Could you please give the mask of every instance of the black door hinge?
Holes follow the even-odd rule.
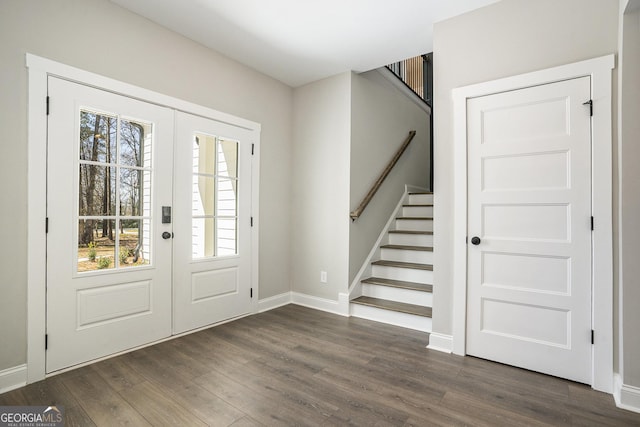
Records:
[[[250,297],[253,298],[253,288],[250,288]]]
[[[591,330],[591,344],[593,345],[595,341],[594,340],[594,330]]]
[[[46,98],[46,115],[49,115],[50,109],[50,98],[48,95]]]
[[[45,350],[49,349],[48,348],[48,334],[45,334]]]
[[[250,226],[253,227],[253,221],[254,223],[253,218],[254,217],[251,217],[250,220]]]
[[[584,102],[583,105],[589,105],[590,111],[590,116],[593,116],[593,101],[591,100]]]
[[[47,216],[45,219],[45,233],[48,233],[49,227],[49,220]]]
[[[252,155],[254,155],[254,151],[255,145],[256,144],[252,143],[251,152]]]
[[[591,229],[593,232],[594,228],[594,218],[595,217],[591,216]]]

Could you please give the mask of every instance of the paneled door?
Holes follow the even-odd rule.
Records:
[[[251,309],[252,290],[251,285],[251,186],[253,133],[247,129],[189,114],[176,112],[175,180],[174,293],[174,333],[179,333],[249,313]]]
[[[576,79],[476,98],[468,100],[468,241],[467,354],[585,383],[592,382],[591,329],[591,154],[590,107],[582,104],[590,100],[590,77]]]
[[[170,235],[172,224],[162,222],[162,207],[172,204],[172,188],[173,110],[56,78],[50,76],[47,89],[51,100],[48,133],[47,210],[48,223],[47,248],[47,338],[46,372],[50,372],[171,336],[171,309],[172,241],[161,237]]]

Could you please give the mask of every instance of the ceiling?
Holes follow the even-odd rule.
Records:
[[[389,63],[432,51],[432,31],[434,23],[498,1],[494,0],[110,0],[117,4],[293,87],[298,86],[349,70],[360,72],[367,71]]]

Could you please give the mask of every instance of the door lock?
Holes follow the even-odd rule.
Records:
[[[167,239],[173,238],[173,233],[171,233],[166,231],[162,233],[162,238],[166,240]]]
[[[170,224],[171,222],[171,206],[162,206],[162,218],[161,222],[164,224]]]
[[[474,245],[479,245],[481,243],[481,239],[479,237],[475,236],[473,238],[472,236],[471,243]]]

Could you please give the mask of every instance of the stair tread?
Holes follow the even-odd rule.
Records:
[[[432,315],[432,311],[431,307],[427,307],[411,304],[370,297],[362,296],[350,301],[353,303],[370,306],[383,309],[399,312],[430,318]]]
[[[423,217],[397,217],[396,220],[433,220],[433,217],[430,217],[427,216]]]
[[[435,205],[431,204],[403,204],[403,207],[432,207]]]
[[[433,247],[424,246],[420,246],[402,245],[386,244],[388,245],[382,245],[381,248],[388,249],[410,250],[417,251],[433,252]]]
[[[424,231],[406,230],[389,230],[389,233],[396,234],[407,234],[426,235],[433,235],[433,231]]]
[[[433,192],[410,192],[407,194],[412,195],[433,195]]]
[[[417,290],[417,291],[432,292],[433,290],[433,285],[414,282],[403,281],[384,278],[372,277],[362,280],[362,284],[363,283],[386,286],[404,289]]]
[[[432,271],[434,266],[427,264],[414,263],[394,261],[384,260],[380,260],[378,261],[372,262],[372,265],[386,266],[390,267],[407,268]]]

